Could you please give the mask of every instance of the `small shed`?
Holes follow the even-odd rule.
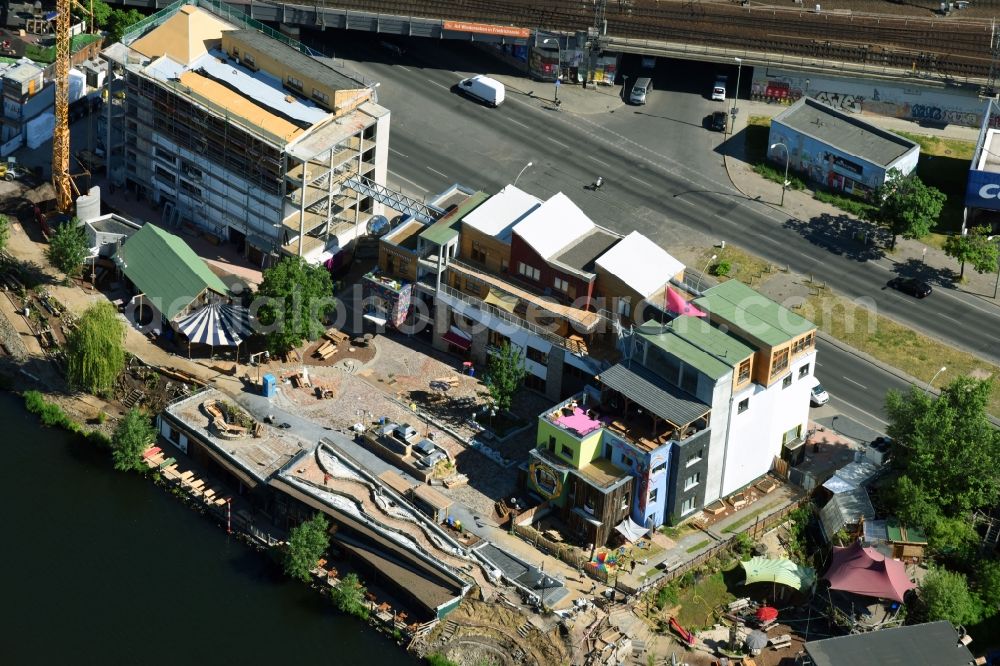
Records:
[[[412,498],[415,505],[421,510],[437,522],[442,522],[449,516],[449,510],[453,503],[450,499],[428,485],[419,485],[412,490]]]
[[[891,547],[892,557],[901,560],[921,560],[928,542],[925,534],[917,528],[904,526],[895,519],[887,519],[886,525],[887,540]]]

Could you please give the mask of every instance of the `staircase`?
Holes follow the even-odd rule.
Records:
[[[441,642],[446,643],[453,637],[458,628],[458,624],[451,620],[447,620],[444,628],[440,636]]]
[[[526,622],[517,628],[517,632],[519,636],[523,639],[527,639],[527,638],[533,627],[530,622]]]

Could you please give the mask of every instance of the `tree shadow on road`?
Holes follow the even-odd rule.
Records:
[[[884,246],[887,239],[883,231],[867,223],[844,214],[838,215],[823,213],[806,220],[788,218],[783,225],[786,229],[794,230],[814,245],[841,256],[860,262],[865,262],[879,259],[884,256]]]
[[[894,269],[899,276],[916,278],[930,284],[953,288],[959,279],[959,273],[949,268],[929,265],[917,258],[910,258],[904,261],[896,263]]]

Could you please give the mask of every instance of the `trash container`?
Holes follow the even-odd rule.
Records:
[[[262,387],[262,395],[269,398],[274,397],[276,394],[277,383],[274,374],[267,374],[263,376]]]

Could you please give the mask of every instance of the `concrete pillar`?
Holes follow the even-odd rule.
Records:
[[[441,338],[448,331],[451,318],[451,308],[441,299],[435,296],[435,303],[433,319],[433,328],[432,337],[434,349],[447,352],[448,348],[448,343]]]
[[[473,362],[479,367],[478,373],[484,373],[487,366],[488,359],[487,346],[489,338],[489,329],[484,326],[478,324],[473,327],[471,353]]]
[[[562,347],[552,346],[548,354],[548,358],[545,393],[547,398],[553,401],[558,401],[562,396],[563,373],[565,364],[565,356],[566,352]]]

